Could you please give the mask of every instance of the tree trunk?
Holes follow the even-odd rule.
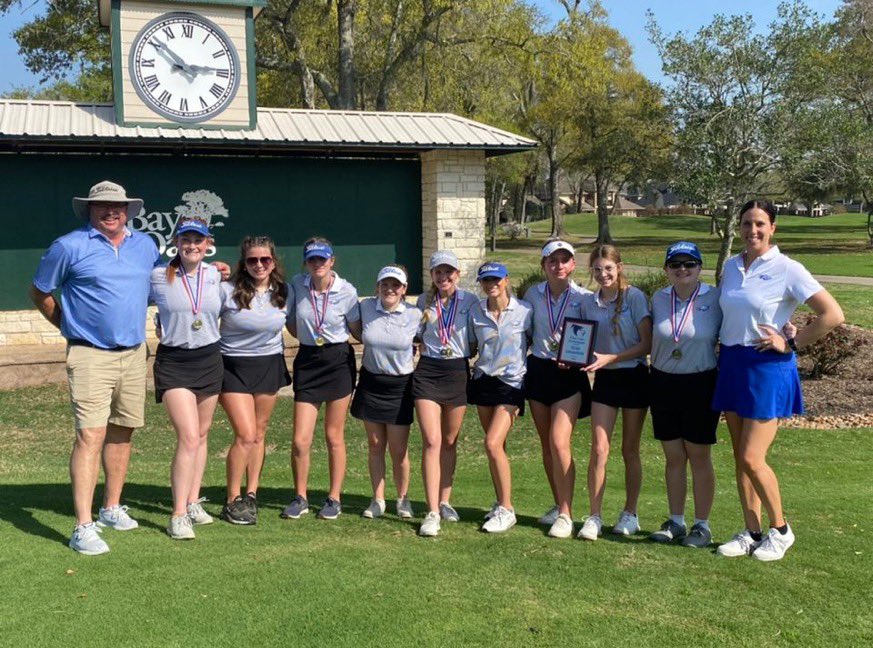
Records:
[[[356,99],[354,57],[354,23],[357,6],[357,0],[339,0],[337,4],[338,18],[338,37],[339,47],[337,108],[341,109],[352,110],[356,108]]]
[[[724,229],[715,270],[717,284],[720,283],[724,263],[731,254],[731,249],[739,216],[736,212],[733,201],[728,201],[726,208],[726,213],[724,219]]]
[[[604,178],[599,171],[594,173],[597,208],[598,224],[598,235],[595,242],[598,244],[611,244],[614,242],[610,232],[608,216],[608,203],[607,199],[608,179]]]
[[[551,144],[548,148],[548,157],[549,171],[548,178],[549,186],[550,206],[552,222],[551,235],[554,238],[559,238],[564,235],[563,216],[561,212],[560,198],[558,192],[557,177],[559,170],[557,159],[557,147]]]
[[[873,209],[869,209],[867,213],[867,231],[869,243],[869,247],[873,249]]]
[[[490,251],[496,251],[497,233],[499,220],[500,206],[505,188],[505,182],[501,182],[498,191],[497,184],[495,181],[492,202],[490,230]]]
[[[529,176],[524,179],[522,187],[522,195],[519,222],[522,227],[526,226],[527,220],[527,202],[526,197],[528,193],[529,189],[532,185],[532,180]]]

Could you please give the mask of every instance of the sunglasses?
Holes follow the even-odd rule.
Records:
[[[666,264],[669,269],[676,270],[681,268],[688,269],[693,269],[701,264],[696,261],[677,261],[675,262],[670,262]]]
[[[247,257],[245,261],[247,265],[251,266],[255,266],[259,264],[264,267],[270,266],[273,262],[273,258],[269,256],[263,257]]]

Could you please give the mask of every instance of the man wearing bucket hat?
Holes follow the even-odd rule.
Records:
[[[87,224],[55,240],[41,259],[30,289],[31,299],[46,319],[60,330],[67,341],[66,361],[71,400],[76,424],[76,437],[69,465],[77,525],[68,545],[84,555],[98,555],[110,550],[100,534],[105,526],[124,532],[138,527],[120,501],[130,455],[132,429],[143,426],[146,383],[145,326],[150,273],[159,260],[159,250],[148,235],[129,230],[127,220],[141,211],[143,200],[128,197],[123,187],[113,182],[103,180],[92,187],[87,197],[73,197],[73,212]],[[92,519],[93,496],[99,474],[101,457],[106,480],[104,498],[96,523]],[[60,290],[60,301],[52,294]]]

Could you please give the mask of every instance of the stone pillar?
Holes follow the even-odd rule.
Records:
[[[484,261],[486,216],[485,201],[485,156],[482,150],[439,150],[421,153],[423,289],[430,287],[429,258],[435,250],[452,250],[457,255],[461,265],[461,283],[468,287],[474,285],[476,269]]]

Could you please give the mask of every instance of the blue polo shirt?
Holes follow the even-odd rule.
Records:
[[[55,240],[42,257],[33,280],[33,286],[45,293],[61,290],[61,333],[67,339],[84,340],[100,348],[112,348],[118,346],[134,346],[144,342],[150,273],[160,258],[158,248],[148,235],[127,230],[124,240],[118,248],[89,224]]]

